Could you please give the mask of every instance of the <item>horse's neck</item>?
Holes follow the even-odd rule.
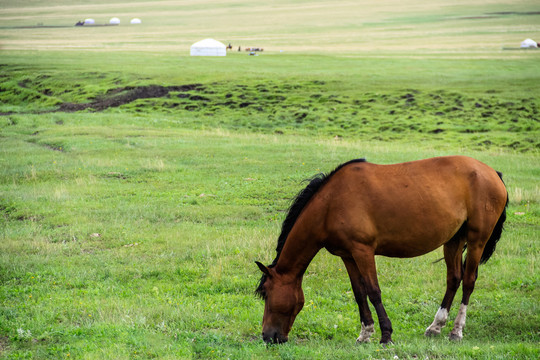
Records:
[[[321,248],[313,241],[311,241],[309,237],[294,235],[298,233],[291,232],[285,244],[278,260],[275,266],[275,271],[281,274],[290,276],[294,278],[301,278],[314,257]]]

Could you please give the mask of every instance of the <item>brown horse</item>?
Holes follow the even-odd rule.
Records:
[[[266,343],[285,343],[294,321],[304,304],[304,297],[301,285],[304,272],[318,251],[323,248],[343,259],[359,309],[362,327],[357,342],[368,342],[374,330],[374,322],[367,301],[368,297],[377,312],[382,335],[381,343],[391,343],[392,326],[381,300],[381,293],[378,283],[374,255],[404,258],[420,256],[443,246],[447,272],[447,283],[445,296],[432,324],[426,330],[425,335],[438,335],[446,322],[451,305],[458,288],[463,280],[463,297],[450,339],[461,340],[467,306],[476,281],[478,265],[487,261],[493,252],[502,232],[508,198],[502,175],[483,163],[468,157],[449,156],[391,165],[378,165],[359,160],[353,160],[341,165],[329,174],[316,177],[296,197],[283,224],[277,247],[277,255],[270,267],[256,262],[263,273],[257,292],[265,301],[262,336]],[[463,253],[466,248],[467,254],[463,263]]]

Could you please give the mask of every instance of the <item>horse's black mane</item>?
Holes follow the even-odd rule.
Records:
[[[328,174],[320,173],[311,178],[306,180],[310,183],[302,190],[298,194],[293,200],[289,208],[288,213],[282,225],[281,231],[276,249],[277,254],[271,265],[268,267],[273,267],[276,265],[289,234],[302,211],[312,198],[332,176],[342,168],[352,163],[365,162],[365,159],[355,159],[342,164]],[[263,285],[268,277],[263,273],[255,293],[264,299],[266,296]]]

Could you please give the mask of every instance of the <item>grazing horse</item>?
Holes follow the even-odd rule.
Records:
[[[508,195],[500,173],[472,158],[461,156],[448,156],[390,165],[376,165],[362,160],[353,160],[341,165],[328,175],[317,176],[296,196],[283,223],[277,246],[277,256],[269,267],[256,262],[263,274],[256,292],[265,300],[262,336],[266,343],[285,343],[294,321],[304,304],[302,285],[303,274],[318,251],[323,248],[342,259],[348,272],[359,311],[362,325],[357,342],[368,342],[374,331],[374,323],[367,299],[371,302],[376,311],[382,335],[380,343],[391,343],[392,326],[382,303],[374,255],[403,258],[420,256],[443,246],[447,272],[446,293],[432,323],[425,332],[427,336],[440,334],[441,328],[445,325],[452,302],[461,282],[463,282],[463,298],[449,339],[461,340],[467,307],[477,276],[478,265],[485,262],[490,258],[501,235],[508,202]],[[467,254],[463,263],[463,253],[466,248]]]

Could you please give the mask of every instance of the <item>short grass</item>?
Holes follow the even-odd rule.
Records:
[[[338,34],[358,30],[351,24],[359,5],[329,2],[275,2],[275,8],[248,1],[231,14],[228,2],[204,2],[217,5],[212,13],[231,32],[244,16],[253,15],[244,24],[254,35],[234,38],[243,44],[271,46],[271,50],[255,57],[235,52],[224,58],[190,58],[176,46],[198,40],[202,33],[172,22],[182,3],[192,26],[203,11],[195,2],[154,2],[152,10],[159,21],[136,30],[118,27],[124,37],[115,38],[104,29],[12,29],[45,16],[44,25],[65,23],[73,14],[106,18],[122,6],[121,2],[86,4],[57,1],[54,11],[36,0],[30,5],[3,1],[0,88],[0,358],[34,358],[115,359],[264,358],[299,359],[396,358],[535,359],[540,356],[538,245],[540,231],[539,80],[538,51],[503,52],[498,45],[473,49],[455,44],[459,36],[476,41],[484,35],[495,36],[513,20],[521,22],[504,33],[502,43],[536,28],[533,3],[449,6],[414,2],[395,13],[390,11],[395,2],[384,2],[363,12],[366,32],[392,34],[396,41],[386,47],[352,37],[348,48],[331,44]],[[375,163],[392,163],[449,154],[470,155],[503,172],[510,197],[507,228],[493,258],[480,269],[476,290],[473,294],[463,342],[447,341],[448,327],[440,338],[428,339],[423,336],[443,296],[445,272],[440,250],[419,258],[404,260],[381,258],[377,260],[383,300],[394,326],[394,345],[384,348],[377,344],[354,345],[361,325],[350,285],[340,260],[323,251],[314,259],[303,281],[307,304],[295,322],[289,344],[267,347],[260,338],[263,303],[253,295],[260,274],[253,261],[271,262],[281,222],[291,198],[304,186],[303,180],[353,158],[364,157]],[[290,16],[299,11],[297,23],[284,22],[273,28],[267,23],[279,8]],[[302,54],[296,40],[286,40],[285,33],[316,40],[305,48],[313,53]],[[78,30],[94,32],[80,51],[76,51]],[[134,2],[124,16],[135,16],[140,9],[150,11],[148,2]],[[421,46],[425,31],[437,31],[438,39]],[[183,37],[172,45],[164,36],[166,31]],[[484,19],[466,18],[507,10],[511,14],[491,15]],[[323,28],[300,26],[316,18]],[[334,16],[323,17],[331,8]]]
[[[293,329],[290,345],[266,348],[259,337],[263,303],[252,295],[259,276],[253,260],[271,262],[277,234],[289,198],[302,187],[301,180],[353,157],[365,156],[373,162],[386,163],[457,152],[433,149],[428,143],[414,147],[383,142],[339,141],[303,136],[239,134],[235,132],[156,128],[153,124],[126,125],[126,119],[117,115],[87,114],[67,114],[48,121],[45,116],[27,116],[27,122],[19,122],[3,140],[2,231],[2,314],[3,353],[6,357],[141,358],[239,358],[262,357],[325,358],[442,356],[500,358],[538,356],[538,248],[538,163],[536,155],[504,151],[488,152],[471,150],[463,152],[485,161],[505,173],[510,192],[522,192],[521,200],[511,202],[507,230],[494,258],[482,268],[468,319],[465,341],[456,345],[444,339],[425,339],[422,333],[434,314],[444,290],[444,264],[432,264],[441,252],[410,260],[379,259],[379,272],[385,303],[394,325],[396,344],[387,350],[376,345],[354,346],[360,324],[348,280],[338,259],[321,252],[309,269],[304,284],[307,302]]]

